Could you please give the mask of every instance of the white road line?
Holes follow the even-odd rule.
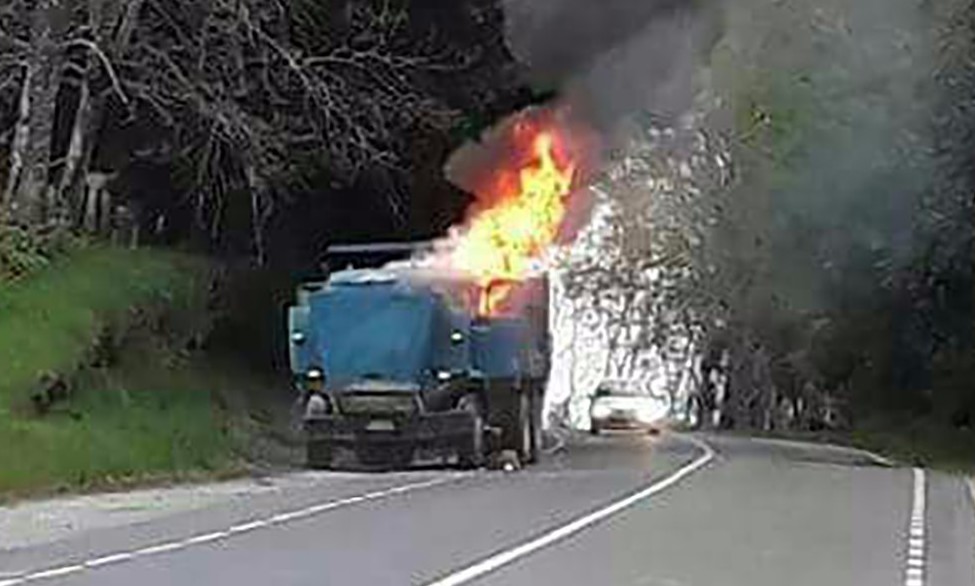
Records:
[[[85,562],[85,566],[90,569],[96,568],[102,566],[127,561],[134,557],[132,553],[126,552],[113,554],[92,559]]]
[[[92,571],[107,565],[128,562],[141,557],[166,553],[184,549],[195,546],[228,539],[246,532],[278,526],[294,520],[309,517],[327,511],[370,501],[374,501],[401,494],[430,488],[471,477],[467,474],[459,474],[443,478],[407,484],[332,501],[320,503],[303,508],[232,526],[224,530],[192,536],[188,538],[160,543],[130,551],[115,552],[73,564],[17,574],[10,578],[0,579],[0,586],[19,586],[31,582],[54,578],[84,571]]]
[[[969,490],[969,494],[972,501],[973,507],[975,507],[975,477],[971,477],[967,479],[967,483]]]
[[[184,548],[186,546],[185,542],[170,542],[143,548],[133,551],[129,559],[136,556],[148,556],[171,552]]]
[[[925,553],[924,527],[926,511],[926,475],[924,469],[914,468],[913,473],[913,489],[912,506],[907,543],[908,547],[904,582],[905,586],[924,586],[924,572],[926,552]]]
[[[715,454],[711,447],[696,438],[684,438],[703,450],[703,455],[664,479],[605,507],[551,531],[535,539],[490,557],[466,568],[427,584],[427,586],[457,586],[468,582],[573,535],[592,525],[613,515],[672,486],[709,463],[714,458]]]
[[[293,511],[275,515],[268,520],[269,523],[276,524],[281,524],[312,515],[312,511],[306,509]]]
[[[230,533],[227,531],[218,531],[210,533],[193,536],[183,541],[182,543],[187,546],[212,542],[229,537]]]
[[[23,581],[31,581],[54,578],[63,576],[79,572],[85,569],[83,565],[79,564],[64,566],[50,569],[25,576],[24,575]]]
[[[267,522],[260,520],[244,523],[232,526],[228,529],[228,532],[234,534],[247,532],[262,528],[267,526]]]

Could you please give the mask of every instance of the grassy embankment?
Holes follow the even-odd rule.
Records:
[[[233,428],[223,410],[217,408],[216,393],[232,384],[222,375],[200,366],[187,349],[206,323],[207,268],[200,261],[173,253],[93,247],[78,251],[15,283],[0,283],[0,498],[44,492],[118,486],[155,479],[209,476],[235,471]],[[41,415],[30,399],[42,372],[54,372],[69,383],[69,395]]]
[[[850,431],[830,431],[808,432],[795,431],[775,432],[746,432],[749,435],[816,442],[826,442],[866,449],[904,465],[920,466],[969,475],[975,474],[975,431],[956,429],[921,419],[886,417],[867,422]]]
[[[968,429],[960,429],[919,418],[918,419],[889,420],[870,423],[862,426],[851,433],[851,440],[854,444],[883,454],[899,462],[971,475],[975,473],[975,431]]]

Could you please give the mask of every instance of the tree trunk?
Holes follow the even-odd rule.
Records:
[[[89,83],[86,75],[80,86],[78,103],[76,108],[69,145],[60,179],[58,190],[58,199],[63,203],[71,224],[77,224],[84,201],[82,190],[76,189],[79,185],[78,177],[82,168],[82,163],[86,153],[86,143],[90,142],[89,131],[90,119],[92,115],[92,102],[90,94]]]
[[[29,93],[28,136],[23,158],[22,176],[18,180],[12,201],[21,211],[17,214],[36,223],[43,222],[48,211],[48,203],[53,197],[50,193],[49,177],[53,127],[56,111],[61,55],[54,33],[55,20],[63,9],[58,0],[42,0],[34,10],[31,31],[31,46],[27,59],[28,74],[25,79],[25,91]]]
[[[75,114],[70,145],[58,191],[62,200],[72,206],[72,215],[75,225],[90,230],[97,230],[97,202],[88,201],[86,190],[87,177],[97,144],[97,135],[101,126],[108,98],[103,94],[93,95],[91,82],[93,74],[104,66],[95,56],[89,54],[86,72],[81,89],[81,93]],[[97,39],[111,61],[115,61],[124,56],[129,47],[144,0],[130,0],[124,3],[105,2],[101,0],[89,0],[89,17],[93,30],[97,31]],[[123,3],[125,12],[119,11]]]
[[[4,215],[15,212],[15,204],[14,199],[18,191],[24,168],[24,161],[29,143],[30,133],[31,96],[30,88],[32,84],[31,80],[32,74],[30,67],[26,67],[22,84],[18,109],[18,116],[15,126],[14,137],[10,153],[10,167],[6,185],[0,201],[0,214]]]
[[[273,202],[269,197],[267,183],[261,175],[253,162],[249,162],[245,169],[245,173],[250,193],[251,205],[251,213],[252,233],[256,266],[265,266],[267,259],[265,232],[273,210]]]
[[[46,63],[40,63],[39,74],[32,78],[31,90],[33,106],[29,120],[30,130],[30,138],[25,157],[24,174],[15,198],[28,218],[37,223],[45,221],[50,210],[48,204],[54,199],[50,192],[49,180],[53,125],[55,116],[57,87],[58,82],[53,59],[45,59]]]

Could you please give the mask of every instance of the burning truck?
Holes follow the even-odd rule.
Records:
[[[547,279],[543,259],[560,235],[577,175],[565,133],[554,125],[521,119],[506,128],[504,164],[489,165],[475,187],[479,200],[464,227],[438,243],[331,247],[330,257],[409,257],[377,268],[352,267],[330,274],[326,280],[301,284],[289,315],[292,374],[300,397],[309,466],[330,467],[338,450],[352,451],[363,464],[408,465],[418,452],[453,454],[462,466],[478,467],[494,454],[517,457],[520,464],[535,461],[541,448],[542,412],[550,362]]]

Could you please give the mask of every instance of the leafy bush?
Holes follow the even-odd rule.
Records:
[[[45,229],[37,230],[15,225],[0,223],[0,283],[16,280],[47,267],[56,257],[70,249],[73,243],[73,238],[68,232],[58,229]]]
[[[0,225],[0,281],[17,279],[27,274],[41,269],[48,265],[49,259],[44,253],[37,239],[33,238],[29,231],[20,227]]]
[[[47,489],[74,489],[141,481],[155,476],[180,477],[191,472],[221,473],[231,465],[231,445],[223,412],[215,406],[214,397],[226,386],[219,377],[190,358],[195,338],[207,335],[209,267],[199,259],[161,251],[89,246],[67,254],[53,245],[50,254],[21,274],[34,273],[0,287],[0,471],[0,498]],[[68,382],[69,391],[54,408],[39,416],[29,402],[42,374],[51,372]]]

